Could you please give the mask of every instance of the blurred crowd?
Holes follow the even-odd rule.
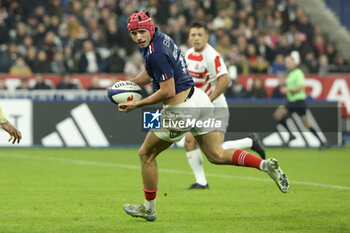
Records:
[[[304,11],[297,5],[296,0],[205,0],[199,1],[189,0],[41,0],[2,0],[0,8],[0,73],[9,73],[15,75],[23,75],[41,73],[67,74],[72,73],[123,73],[128,77],[132,77],[143,69],[142,58],[138,52],[138,48],[129,38],[126,26],[128,16],[136,10],[147,9],[153,16],[156,25],[162,31],[171,36],[184,52],[189,46],[187,39],[188,27],[193,20],[199,20],[207,23],[210,33],[209,43],[222,55],[228,67],[235,66],[239,74],[279,74],[285,72],[284,57],[294,50],[298,51],[301,57],[301,67],[305,73],[313,73],[322,75],[332,73],[346,73],[350,71],[350,66],[344,57],[327,38],[319,25],[312,25]]]

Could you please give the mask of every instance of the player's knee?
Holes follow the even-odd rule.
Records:
[[[141,161],[142,165],[145,165],[151,163],[156,158],[157,154],[155,151],[149,150],[148,150],[141,148],[138,153]]]
[[[150,156],[151,158],[151,153],[148,151],[142,148],[141,147],[138,153],[139,156],[141,161],[143,161],[141,162],[149,160]]]
[[[220,153],[223,151],[214,151],[210,152],[207,156],[207,158],[210,163],[217,164],[223,164],[224,162],[223,157],[223,153]]]

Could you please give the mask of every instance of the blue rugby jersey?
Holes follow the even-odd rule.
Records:
[[[157,27],[153,39],[150,44],[147,48],[140,48],[140,51],[143,57],[143,61],[148,75],[151,79],[154,90],[158,91],[160,87],[159,83],[166,80],[170,78],[174,78],[175,88],[176,94],[193,86],[194,86],[194,82],[188,72],[186,62],[184,57],[181,51],[171,38],[165,34],[158,31]]]

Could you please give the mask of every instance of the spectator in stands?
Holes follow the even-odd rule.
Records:
[[[186,18],[187,23],[188,22],[192,22],[191,21],[195,15],[197,7],[198,7],[197,2],[194,0],[188,0],[186,1],[185,2],[184,14]]]
[[[93,76],[91,80],[91,83],[89,87],[88,86],[88,90],[102,90],[105,89],[101,87],[99,83],[100,80],[98,76]]]
[[[176,2],[172,2],[169,6],[168,13],[169,11],[168,20],[168,21],[171,20],[175,20],[180,14],[180,12],[179,7]]]
[[[265,36],[263,34],[259,34],[257,38],[257,50],[260,56],[263,56],[271,65],[274,60],[275,54],[275,53],[271,47],[267,46],[265,39]]]
[[[298,51],[301,57],[305,58],[305,55],[307,48],[308,45],[305,43],[303,42],[307,39],[301,34],[295,34],[294,36],[293,43],[290,48],[290,51]]]
[[[279,39],[276,49],[276,54],[283,54],[285,56],[290,54],[291,50],[290,51],[290,46],[288,40],[286,36],[281,36]]]
[[[89,35],[88,32],[84,26],[79,26],[77,30],[76,37],[74,40],[73,47],[73,53],[81,52],[82,48],[83,50],[83,45],[84,41],[88,40],[89,39]],[[72,26],[70,24],[69,26],[70,30]],[[71,32],[71,36],[72,38],[72,34]]]
[[[31,46],[27,48],[27,55],[25,60],[28,65],[31,69],[33,72],[34,70],[34,65],[36,61],[36,55],[37,51],[35,46]]]
[[[115,17],[110,17],[112,18],[107,19],[106,30],[106,39],[108,47],[112,47],[115,44],[119,45],[117,46],[122,46],[123,44],[123,37],[121,36],[120,35],[118,27],[117,20]]]
[[[16,28],[16,36],[14,41],[18,46],[21,42],[22,44],[23,39],[28,35],[28,32],[26,24],[22,22],[18,22]]]
[[[317,73],[318,71],[318,64],[317,60],[313,51],[308,51],[305,56],[305,58],[304,62],[301,66],[302,69],[305,70],[306,73]]]
[[[19,53],[23,55],[23,56],[27,56],[28,51],[29,47],[34,46],[34,43],[32,37],[29,35],[28,35],[24,37],[22,43],[18,45],[18,49]]]
[[[231,48],[226,57],[224,58],[227,63],[231,65],[236,64],[237,60],[238,62],[239,57],[239,53],[238,46],[235,44],[234,43],[231,47]]]
[[[80,20],[82,20],[81,17],[82,12],[87,9],[89,12],[90,10],[89,18],[95,17],[92,14],[91,9],[86,7],[86,8],[83,9],[82,5],[82,1],[78,0],[72,0],[71,3],[71,14],[74,15],[78,16]],[[83,1],[84,3],[85,5],[87,1]]]
[[[323,54],[319,57],[319,60],[318,64],[319,62],[318,73],[320,75],[324,75],[329,74],[330,69],[327,56],[324,54]]]
[[[44,1],[39,1],[39,3],[38,1],[34,7],[34,14],[37,19],[42,22],[44,22],[44,18],[46,14],[45,6],[43,2]]]
[[[283,54],[277,54],[275,60],[272,65],[272,68],[271,73],[274,74],[278,74],[283,73],[287,71],[287,69],[285,65],[284,58],[285,58]]]
[[[79,86],[75,83],[73,81],[71,75],[67,74],[63,75],[61,82],[58,84],[56,88],[59,89],[79,89]]]
[[[267,15],[265,19],[265,23],[263,27],[263,30],[270,31],[277,31],[279,29],[277,24],[275,23],[274,18],[272,14],[270,15],[271,14]]]
[[[215,17],[212,23],[213,24],[213,28],[216,29],[221,28],[228,29],[232,27],[233,23],[232,19],[229,17],[228,13],[228,9],[220,9],[218,13],[217,17]]]
[[[58,38],[61,42],[61,45],[63,48],[68,45],[71,46],[73,46],[73,42],[70,37],[68,25],[64,23],[62,23],[58,28]]]
[[[295,0],[228,0],[184,1],[185,5],[178,1],[153,0],[148,2],[143,0],[138,3],[150,8],[154,18],[163,29],[183,48],[186,44],[187,38],[185,33],[188,23],[197,18],[207,21],[211,31],[209,40],[214,48],[218,45],[218,49],[227,62],[237,65],[240,72],[265,72],[266,60],[272,66],[276,53],[289,54],[290,51],[297,50],[305,62],[309,63],[304,67],[310,73],[319,73],[317,62],[322,54],[327,55],[331,72],[344,72],[349,69],[346,62],[339,58],[339,64],[335,65],[337,52],[324,35],[319,25],[312,26],[307,15],[297,4]],[[116,43],[126,51],[126,56],[130,57],[138,47],[128,39],[128,33],[125,26],[127,18],[134,10],[135,1],[97,0],[52,0],[38,1],[8,0],[3,2],[0,19],[0,43],[2,49],[0,53],[0,72],[8,72],[10,67],[19,55],[23,56],[32,70],[37,69],[41,72],[51,66],[34,67],[32,45],[37,51],[42,50],[47,52],[46,59],[51,62],[56,51],[64,50],[64,59],[68,66],[68,72],[91,72],[81,70],[80,58],[83,53],[83,43],[87,40],[92,41],[95,47],[104,49],[112,47]],[[254,44],[256,48],[256,58],[253,67],[247,68],[246,60],[248,44]],[[307,51],[312,51],[314,55],[312,60],[310,53],[306,59]],[[7,48],[5,46],[10,40],[14,43]],[[258,59],[259,55],[265,59]],[[259,66],[255,63],[259,60]],[[251,56],[247,57],[251,60]]]
[[[43,74],[37,74],[34,76],[35,82],[35,83],[33,87],[31,88],[34,90],[48,90],[53,88],[51,84],[50,86],[46,81],[42,75]]]
[[[183,30],[186,28],[185,22],[186,24],[185,17],[182,15],[179,16],[179,17],[175,19],[172,19],[168,22],[170,22],[170,27],[167,27],[167,29],[172,29],[170,30],[166,30],[166,33],[174,40],[176,44],[180,44],[184,41],[186,41],[187,36],[187,32]],[[171,22],[172,21],[174,22]]]
[[[48,9],[48,13],[51,15],[61,17],[64,13],[68,11],[68,8],[63,4],[61,0],[51,0]]]
[[[331,71],[333,72],[340,73],[349,73],[350,71],[349,63],[347,61],[342,54],[338,52],[336,56],[335,66],[335,70]]]
[[[107,25],[107,23],[108,19],[113,17],[116,21],[117,19],[117,15],[113,15],[110,8],[106,7],[102,7],[100,11],[100,18],[98,20],[100,26],[105,27],[103,26]],[[86,9],[88,9],[87,7]],[[90,19],[90,16],[89,17]]]
[[[61,18],[55,15],[54,15],[50,17],[50,22],[48,23],[50,23],[47,28],[47,31],[51,31],[55,33],[56,35],[58,34],[58,30],[61,23]]]
[[[39,50],[37,54],[37,58],[34,64],[33,71],[35,73],[52,73],[50,63],[47,58],[47,53],[43,50]]]
[[[9,33],[9,29],[6,23],[3,18],[4,17],[0,17],[0,45],[5,44],[7,44],[8,43],[10,38]]]
[[[63,22],[67,24],[69,29],[71,38],[75,40],[78,40],[78,42],[84,40],[88,38],[88,34],[86,29],[84,26],[83,27],[75,14],[69,14],[71,15],[66,14],[65,16],[64,14],[64,18]],[[83,43],[79,43],[80,45]]]
[[[278,76],[278,82],[279,82],[278,86],[275,87],[272,92],[271,98],[285,98],[285,92],[284,90],[286,87],[285,81],[286,77],[286,73],[280,73]]]
[[[301,8],[298,8],[297,12],[298,11],[300,12],[298,16],[297,15],[297,20],[296,25],[298,30],[306,34],[308,40],[312,40],[313,36],[313,28],[309,21],[308,17],[306,15]]]
[[[43,40],[45,36],[46,30],[47,30],[45,24],[41,22],[37,24],[36,28],[36,32],[33,36],[33,40],[36,46],[37,45],[42,44],[43,42]]]
[[[325,53],[325,41],[323,37],[324,36],[318,35],[316,35],[313,40],[313,46],[315,49],[316,56],[319,57],[321,55]]]
[[[102,33],[100,28],[98,22],[97,18],[91,18],[89,22],[89,28],[88,26],[89,32],[89,34],[92,42],[95,47],[99,47],[106,46],[106,33]],[[115,39],[117,39],[116,37]]]
[[[124,73],[126,77],[126,79],[130,79],[134,77],[145,69],[144,68],[142,57],[140,53],[139,52],[135,52],[127,62],[126,62],[124,70]]]
[[[58,74],[63,74],[69,72],[68,67],[66,67],[66,62],[65,64],[64,56],[63,52],[59,51],[58,51],[54,53],[54,58],[50,65],[51,65],[51,72]]]
[[[325,51],[326,56],[327,55],[329,62],[329,64],[335,64],[337,51],[336,50],[333,44],[331,43],[327,43]]]
[[[31,13],[33,12],[29,12],[30,15],[28,17],[26,22],[28,30],[29,35],[33,35],[32,36],[36,33],[36,29],[39,22],[37,18]]]
[[[99,68],[99,66],[101,63],[102,59],[100,54],[96,51],[95,50],[94,46],[91,40],[85,40],[83,44],[83,53],[80,57],[79,62],[79,72],[84,73],[91,73],[98,72]]]
[[[226,33],[220,38],[219,38],[217,46],[214,48],[220,53],[222,57],[226,57],[228,54],[231,48],[231,43],[230,38]]]
[[[262,79],[258,76],[256,76],[253,80],[252,86],[249,92],[249,96],[253,98],[267,98],[267,93],[264,87],[264,85]]]
[[[105,72],[110,73],[123,73],[125,65],[125,61],[124,60],[119,54],[119,46],[116,44],[114,44],[112,53],[108,59],[106,61],[106,65]]]
[[[253,73],[258,73],[267,74],[269,65],[267,61],[261,56],[258,56],[256,60],[253,64],[254,65],[250,67],[250,72]]]
[[[232,81],[232,85],[226,90],[225,96],[228,98],[247,98],[249,95],[248,91],[247,91],[239,81],[237,78]]]
[[[16,59],[15,64],[14,64],[10,67],[9,74],[12,75],[30,75],[32,74],[32,70],[30,68],[25,62],[24,58],[20,56]]]
[[[57,51],[62,50],[61,44],[59,40],[57,40],[55,32],[51,31],[48,31],[45,35],[45,37],[43,43],[40,43],[39,46],[40,50],[44,50],[46,52],[47,56],[47,60],[51,62],[53,59],[54,53]]]
[[[1,51],[0,52],[0,58],[1,56],[0,63],[0,70],[2,73],[6,73],[9,72],[9,68],[14,64],[19,54],[17,50],[17,46],[15,43],[12,42],[8,45],[7,50]]]
[[[64,48],[63,52],[64,56],[64,62],[66,66],[68,73],[72,73],[76,72],[76,62],[73,56],[73,52],[71,46],[67,45]]]
[[[258,56],[257,55],[256,48],[254,44],[248,44],[247,46],[247,50],[246,54],[248,58],[250,67],[255,67],[255,64]]]
[[[235,64],[237,67],[238,73],[245,74],[249,74],[249,62],[247,56],[245,54],[241,54],[240,53],[239,58]]]
[[[0,90],[7,90],[8,89],[4,78],[0,78]]]
[[[20,82],[19,86],[16,87],[17,90],[28,90],[30,89],[29,80],[27,77],[22,77],[20,78]]]

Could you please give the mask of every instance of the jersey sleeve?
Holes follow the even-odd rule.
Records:
[[[163,53],[155,53],[150,56],[149,58],[150,66],[152,67],[153,77],[157,82],[161,82],[174,77],[174,72],[169,60],[169,58]]]
[[[217,78],[223,75],[228,73],[227,68],[222,58],[219,54],[215,54],[215,56],[211,57],[210,57],[208,66],[209,70],[212,70],[215,75],[216,79]]]

